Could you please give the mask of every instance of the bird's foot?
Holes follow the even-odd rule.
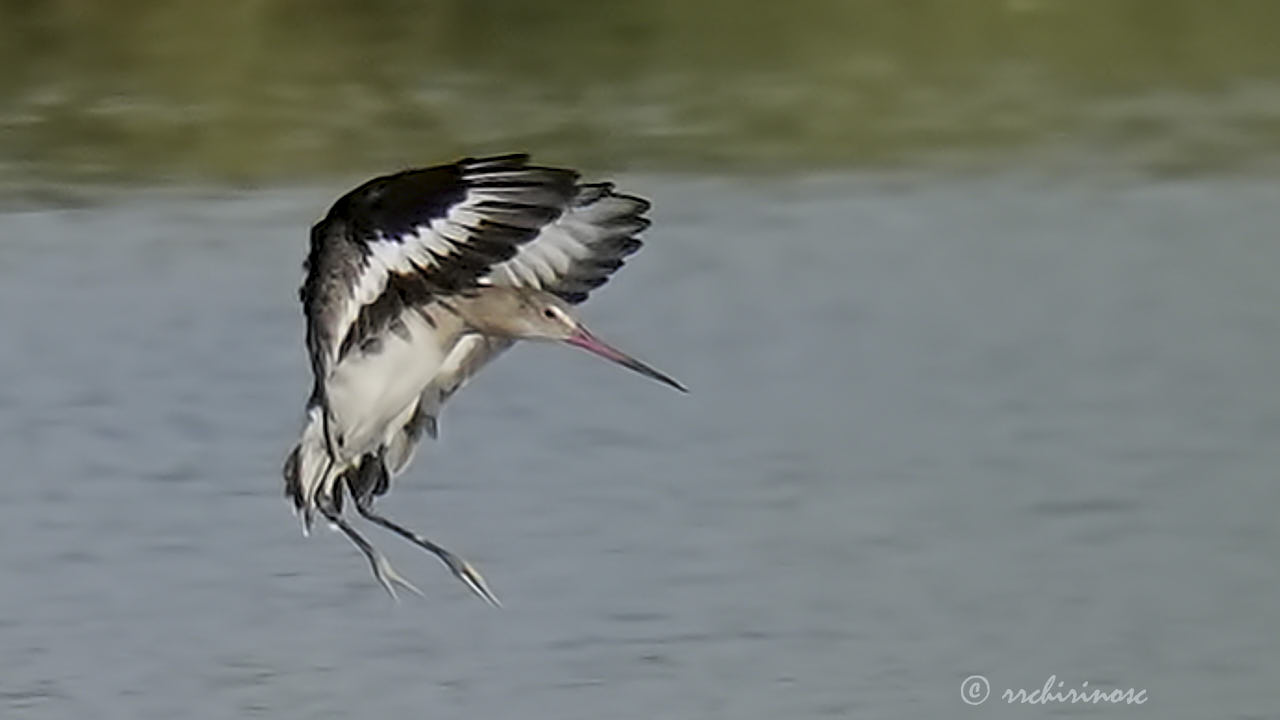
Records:
[[[423,598],[423,592],[398,573],[382,553],[376,553],[370,560],[373,574],[385,591],[389,594],[392,599],[398,603],[399,599],[393,586],[398,585]]]
[[[442,550],[439,555],[441,559],[455,576],[462,582],[474,593],[491,606],[501,608],[502,604],[490,588],[483,577],[469,562],[450,552]]]

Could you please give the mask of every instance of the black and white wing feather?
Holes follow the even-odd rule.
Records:
[[[453,164],[408,171],[371,180],[341,197],[312,231],[310,251],[305,266],[308,273],[300,293],[307,322],[307,342],[319,393],[325,378],[350,349],[379,333],[408,306],[428,301],[433,295],[472,287],[496,265],[514,257],[520,245],[533,241],[544,228],[558,220],[578,193],[577,174],[570,170],[530,166],[523,154],[466,160]]]
[[[584,301],[591,290],[605,283],[610,275],[622,266],[625,258],[638,250],[643,243],[635,236],[648,227],[649,221],[643,216],[651,205],[641,198],[616,192],[612,183],[578,184],[570,202],[558,218],[544,227],[533,240],[520,246],[510,259],[497,264],[481,281],[499,285],[523,286],[547,290],[574,304]]]

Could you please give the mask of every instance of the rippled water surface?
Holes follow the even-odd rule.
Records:
[[[426,557],[388,536],[379,540],[428,594],[393,606],[340,535],[323,531],[304,541],[280,496],[277,467],[293,435],[307,384],[295,290],[306,225],[341,187],[212,196],[150,192],[109,205],[0,214],[0,368],[0,429],[7,469],[0,495],[0,708],[5,718],[397,716],[587,718],[929,717],[961,712],[960,680],[981,672],[997,687],[1040,687],[1047,678],[1150,690],[1144,708],[1059,710],[1163,717],[1260,717],[1273,710],[1277,612],[1276,529],[1280,344],[1276,185],[1253,181],[1082,184],[1012,176],[981,179],[833,177],[772,182],[624,176],[625,185],[656,200],[648,247],[585,310],[595,329],[683,379],[694,391],[686,397],[562,347],[519,347],[456,398],[443,419],[441,442],[428,446],[386,504],[393,514],[467,553],[487,574],[509,607],[490,611]]]

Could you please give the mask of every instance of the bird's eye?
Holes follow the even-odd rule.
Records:
[[[555,319],[556,315],[555,311],[551,308],[547,307],[544,311],[544,316],[548,319]]]

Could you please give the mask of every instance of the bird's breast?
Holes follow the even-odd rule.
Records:
[[[439,371],[449,348],[455,341],[446,330],[428,322],[418,310],[408,309],[384,331],[345,357],[332,372],[326,384],[327,399],[333,420],[331,435],[339,442],[338,453],[349,460],[375,450],[413,408],[422,392]]]

